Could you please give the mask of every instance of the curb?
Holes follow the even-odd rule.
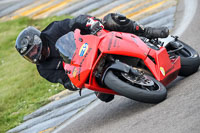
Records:
[[[8,8],[0,12],[0,17],[2,17],[11,13],[17,10],[18,9],[30,4],[36,0],[24,0],[24,1],[12,6],[11,6]]]
[[[70,118],[78,112],[83,109],[88,105],[95,100],[96,100],[96,96],[93,91],[87,89],[83,89],[85,90],[82,90],[82,96],[79,96],[79,92],[76,92],[66,97],[59,99],[61,100],[54,101],[44,106],[32,113],[24,117],[24,120],[25,122],[18,126],[8,131],[8,133],[21,132],[28,132],[26,133],[34,132],[38,132],[42,130],[44,130],[53,126],[54,127],[59,125],[63,122]]]

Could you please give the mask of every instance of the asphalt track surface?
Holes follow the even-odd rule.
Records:
[[[200,131],[200,69],[198,72],[186,78],[181,78],[177,81],[167,87],[168,91],[168,96],[166,100],[158,104],[147,104],[134,101],[123,97],[117,96],[114,98],[116,99],[109,103],[102,103],[97,106],[80,117],[72,122],[67,124],[55,132],[64,133],[77,133],[75,132],[85,133],[145,133],[199,133]],[[200,24],[199,26],[200,18],[200,8],[198,8],[200,6],[200,2],[198,2],[198,6],[192,21],[184,31],[180,38],[183,41],[187,43],[197,50],[200,54]],[[178,7],[176,15],[176,26],[179,26],[180,21],[184,14],[183,13],[184,5],[182,1],[180,1]]]

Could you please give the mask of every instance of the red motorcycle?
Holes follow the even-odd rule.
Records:
[[[80,30],[76,29],[75,32],[70,32],[58,39],[56,46],[64,60],[63,66],[71,81],[78,88],[85,88],[104,93],[121,95],[137,101],[149,103],[157,103],[163,101],[167,95],[166,85],[173,81],[178,76],[188,76],[199,70],[200,60],[198,53],[188,45],[180,41],[177,37],[173,37],[173,41],[170,42],[164,47],[162,42],[157,38],[149,39],[143,37],[139,37],[133,34],[120,32],[108,31],[104,29],[100,30],[94,35],[84,35],[80,34]]]

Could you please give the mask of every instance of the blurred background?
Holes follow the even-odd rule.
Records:
[[[145,18],[145,17],[167,9],[171,7],[176,6],[177,2],[177,0],[0,0],[0,16],[2,21],[11,20],[15,19],[20,17],[27,16],[34,19],[38,19],[45,18],[49,16],[59,16],[64,15],[66,14],[74,17],[79,15],[82,14],[87,14],[101,18],[107,14],[107,13],[114,12],[120,13],[125,15],[129,18],[135,20],[139,20]]]

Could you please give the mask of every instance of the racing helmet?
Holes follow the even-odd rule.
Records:
[[[20,55],[24,57],[27,60],[35,64],[37,64],[38,63],[40,58],[41,58],[42,44],[42,42],[40,36],[41,32],[37,29],[34,27],[30,26],[26,28],[22,31],[21,31],[16,40],[15,48],[16,48]]]

